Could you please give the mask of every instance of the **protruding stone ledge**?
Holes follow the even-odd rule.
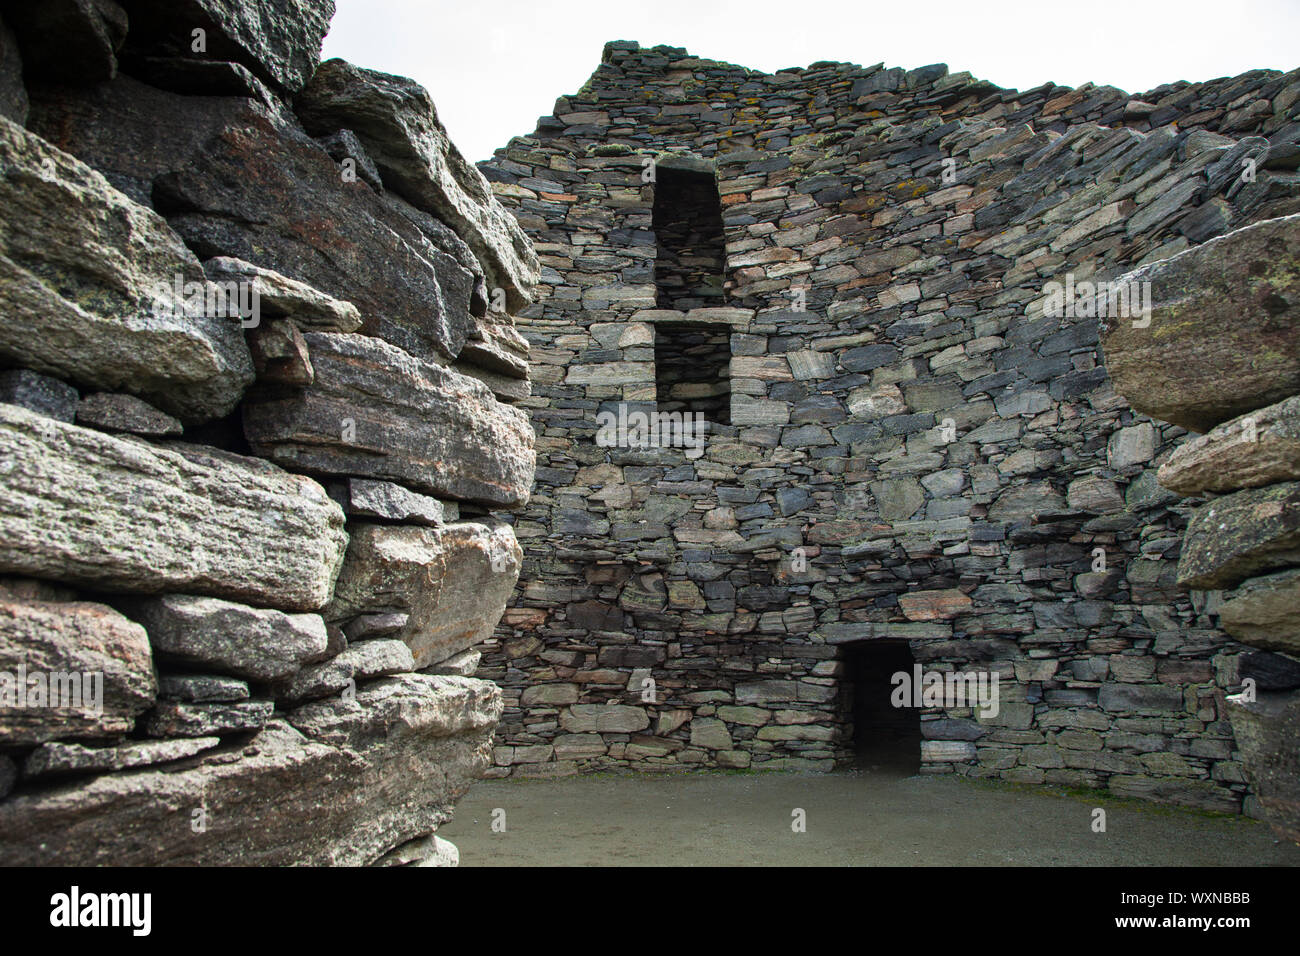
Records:
[[[316,610],[328,602],[346,543],[342,511],[316,482],[263,462],[193,445],[156,446],[139,439],[121,438],[48,419],[7,404],[0,407],[0,571],[140,594],[179,592],[218,596],[291,611]]]
[[[305,335],[315,375],[313,384],[301,389],[251,394],[245,404],[245,430],[255,452],[287,467],[322,474],[391,480],[431,495],[480,502],[494,507],[519,508],[528,501],[534,471],[533,429],[523,411],[496,401],[488,387],[476,380],[422,360],[380,340],[358,335],[310,333]]]
[[[1300,395],[1216,426],[1212,431],[1180,446],[1158,472],[1158,480],[1163,487],[1183,495],[1196,495],[1205,492],[1227,492],[1281,482],[1300,480]]]
[[[1300,272],[1300,214],[1253,224],[1167,259],[1143,267],[1117,280],[1132,289],[1150,282],[1152,311],[1149,318],[1116,317],[1103,320],[1101,341],[1115,389],[1139,411],[1201,433],[1236,416],[1300,393]]]

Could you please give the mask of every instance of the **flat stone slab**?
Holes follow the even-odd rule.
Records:
[[[82,602],[69,603],[0,599],[0,744],[7,746],[38,744],[48,740],[110,738],[132,731],[138,715],[153,704],[157,688],[148,640],[142,627],[107,606]]]
[[[523,554],[510,527],[503,524],[496,527],[467,522],[440,529],[362,524],[354,529],[332,603],[323,613],[329,622],[344,623],[360,615],[394,612],[409,614],[406,624],[393,635],[409,646],[417,670],[437,664],[487,639],[502,616],[517,580]]]
[[[1183,495],[1197,495],[1206,492],[1221,493],[1283,482],[1300,480],[1300,394],[1231,420],[1180,446],[1158,472],[1158,481],[1163,487]]]
[[[1199,245],[1169,259],[1151,263],[1119,279],[1119,283],[1150,283],[1152,309],[1149,326],[1135,328],[1132,318],[1103,319],[1100,340],[1115,389],[1138,411],[1200,433],[1242,414],[1300,393],[1300,266],[1300,214],[1254,224]]]
[[[221,740],[217,737],[199,737],[190,739],[149,741],[112,747],[89,747],[77,744],[61,743],[46,743],[28,756],[23,767],[23,775],[27,778],[44,777],[60,774],[109,772],[164,763],[186,758],[218,746]]]
[[[318,614],[289,614],[273,609],[255,608],[218,598],[187,595],[168,595],[138,603],[131,611],[148,633],[150,642],[161,659],[188,667],[212,670],[255,681],[270,682],[290,676],[306,665],[318,661],[328,653],[329,641],[324,621]]]
[[[534,431],[524,412],[499,402],[483,383],[415,357],[378,339],[357,335],[309,333],[305,335],[316,376],[312,385],[295,391],[261,390],[249,396],[244,409],[245,431],[255,453],[295,470],[391,481],[430,495],[484,503],[492,507],[518,509],[528,501],[535,467]]]
[[[240,321],[191,309],[175,295],[176,283],[206,282],[200,263],[159,215],[119,193],[98,171],[0,116],[0,308],[6,316],[0,327],[0,358],[79,384],[109,391],[128,391],[189,423],[227,415],[254,377]]]
[[[0,407],[0,571],[131,593],[181,592],[216,596],[294,611],[316,610],[328,602],[346,543],[342,512],[317,483],[264,462],[191,445],[157,446],[54,421],[9,405]]]
[[[1178,566],[1177,583],[1183,587],[1209,590],[1234,587],[1248,578],[1300,564],[1300,482],[1289,482],[1236,492],[1214,500],[1196,509],[1189,521]]]
[[[433,497],[416,493],[392,482],[363,479],[349,479],[330,486],[331,495],[342,504],[346,513],[351,517],[379,519],[396,523],[410,523],[437,527],[456,522],[459,518],[459,506],[454,503],[444,503]]]
[[[154,737],[202,737],[253,732],[261,729],[273,715],[274,702],[266,700],[253,700],[230,703],[193,703],[164,699],[147,715],[144,726],[145,732]]]
[[[401,845],[428,835],[451,816],[451,807],[490,764],[492,732],[503,710],[499,688],[487,681],[413,674],[381,680],[360,690],[354,700],[323,701],[294,710],[287,721],[274,720],[248,744],[197,756],[194,767],[127,770],[14,795],[0,805],[0,865],[369,865]],[[207,829],[196,833],[190,825],[195,809],[205,809]]]
[[[350,646],[330,660],[305,668],[283,684],[276,692],[277,700],[291,704],[326,697],[344,691],[355,691],[358,681],[413,671],[415,666],[411,651],[403,641],[394,639],[374,639],[359,642]]]
[[[1225,631],[1241,642],[1266,650],[1283,652],[1300,656],[1300,568],[1249,579],[1227,595],[1219,608],[1220,624]]]

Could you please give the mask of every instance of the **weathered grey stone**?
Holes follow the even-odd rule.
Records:
[[[1240,694],[1227,697],[1227,712],[1244,767],[1268,822],[1279,835],[1288,840],[1300,842],[1300,690],[1283,693],[1259,693],[1255,701],[1245,701]]]
[[[138,715],[153,703],[157,687],[148,642],[143,629],[108,607],[90,603],[63,603],[16,601],[0,599],[0,742],[9,747],[60,739],[110,738],[131,731]]]
[[[441,675],[470,677],[474,675],[481,660],[482,654],[479,650],[470,649],[454,655],[427,669],[428,673]]]
[[[403,844],[375,862],[373,866],[455,867],[459,866],[459,850],[454,844],[431,833],[429,836]]]
[[[248,333],[248,342],[257,380],[275,386],[305,387],[313,384],[315,375],[305,338],[294,322],[288,319],[270,319],[262,322]]]
[[[313,386],[287,394],[259,393],[250,395],[244,410],[245,430],[255,452],[288,467],[315,472],[392,480],[429,494],[518,509],[528,500],[534,470],[533,431],[522,411],[499,403],[485,386],[464,376],[416,358],[384,342],[359,335],[308,333],[306,337],[315,373]],[[384,375],[376,381],[372,369],[384,368]]]
[[[122,393],[95,393],[81,399],[75,410],[77,424],[103,431],[125,433],[154,437],[176,436],[182,433],[183,427],[179,421],[134,396]]]
[[[199,737],[246,733],[260,730],[271,717],[275,706],[272,701],[254,700],[226,703],[194,703],[172,700],[160,700],[146,718],[144,725],[145,733],[155,737]]]
[[[202,263],[206,274],[213,283],[248,282],[257,295],[263,317],[290,317],[298,327],[305,330],[348,333],[356,331],[364,325],[359,310],[352,303],[333,298],[307,284],[242,260],[226,257],[217,257]]]
[[[290,93],[297,92],[309,79],[319,63],[321,46],[335,11],[334,0],[122,0],[133,20],[128,49],[137,54],[167,56],[194,55],[192,30],[203,29],[207,48],[200,52],[211,59],[239,61],[264,80]]]
[[[19,406],[62,422],[72,422],[76,416],[79,397],[76,389],[57,379],[25,369],[10,369],[0,371],[0,402]]]
[[[187,758],[220,745],[219,737],[200,737],[188,739],[148,741],[108,747],[87,747],[79,744],[59,743],[46,743],[28,756],[23,765],[23,777],[33,778],[72,773],[101,773],[159,764]]]
[[[1217,426],[1211,431],[1180,446],[1157,473],[1161,485],[1182,495],[1196,495],[1205,492],[1227,492],[1287,481],[1300,480],[1300,396],[1294,396],[1279,403],[1253,411]]]
[[[317,483],[262,462],[192,445],[163,448],[54,421],[9,405],[0,407],[0,571],[136,593],[186,592],[219,596],[292,610],[315,610],[328,601],[346,543],[342,512]]]
[[[358,681],[407,672],[414,670],[414,661],[410,650],[403,641],[391,639],[374,639],[355,643],[330,660],[306,667],[276,688],[276,700],[290,704],[327,697],[345,690],[354,690]]]
[[[649,727],[649,718],[644,708],[615,704],[575,704],[562,713],[560,719],[561,726],[567,731],[574,734],[595,733],[634,733]]]
[[[252,379],[252,366],[239,321],[189,309],[174,293],[177,282],[203,282],[199,263],[160,217],[118,192],[96,171],[0,116],[0,284],[0,307],[7,319],[0,327],[0,356],[42,372],[83,385],[135,394],[190,423],[228,414]]]
[[[1103,683],[1099,691],[1098,704],[1103,710],[1115,712],[1135,711],[1140,712],[1179,712],[1183,710],[1184,701],[1181,689],[1165,685],[1110,683]]]
[[[333,700],[304,706],[289,716],[300,731],[277,719],[244,747],[203,757],[191,768],[130,770],[13,797],[0,806],[0,864],[137,865],[368,865],[400,845],[426,835],[450,817],[450,807],[490,763],[492,731],[501,713],[500,692],[489,682],[460,678],[405,675],[386,679],[359,691],[355,701]],[[207,830],[195,833],[190,824],[193,809],[207,809]]]
[[[474,277],[426,237],[407,217],[394,210],[363,183],[346,181],[330,155],[289,120],[248,104],[227,127],[208,140],[204,151],[154,180],[154,198],[169,210],[168,222],[203,258],[234,257],[279,272],[358,308],[366,334],[376,335],[411,354],[426,358],[456,358],[474,324],[470,311]]]
[[[481,260],[490,285],[504,288],[510,312],[523,307],[533,296],[540,270],[532,244],[514,219],[498,204],[482,174],[450,143],[426,91],[414,81],[353,66],[335,58],[322,64],[294,106],[308,131],[323,136],[344,128],[354,131],[380,169],[387,186],[418,207],[434,213],[455,230]]]
[[[488,638],[502,615],[518,577],[522,553],[510,526],[461,523],[438,529],[400,526],[362,525],[354,528],[333,601],[323,613],[328,620],[341,623],[357,615],[396,610],[410,615],[406,624],[396,635],[410,647],[417,670],[437,664]]]
[[[327,652],[328,642],[324,620],[317,614],[287,614],[274,609],[256,608],[217,598],[174,594],[140,602],[131,612],[144,627],[159,658],[178,664],[212,670],[263,683],[287,677],[309,663],[320,660]]]
[[[341,129],[332,134],[315,138],[339,165],[351,169],[353,174],[379,193],[383,193],[383,183],[378,169],[355,134],[351,130]]]
[[[1282,568],[1300,565],[1300,481],[1235,492],[1198,507],[1189,521],[1178,566],[1178,582],[1180,586],[1207,590],[1233,587],[1246,579]]]
[[[1263,651],[1252,651],[1240,656],[1237,663],[1238,676],[1240,680],[1253,679],[1258,690],[1269,691],[1288,691],[1300,688],[1300,661],[1284,655]]]
[[[1108,778],[1107,787],[1114,795],[1174,804],[1224,813],[1235,814],[1241,812],[1241,796],[1225,789],[1208,780],[1196,780],[1185,777],[1116,773]]]
[[[1237,639],[1254,647],[1300,655],[1300,573],[1300,568],[1245,580],[1236,590],[1227,594],[1218,611],[1222,628]]]
[[[222,676],[206,675],[184,675],[164,674],[159,677],[159,697],[198,703],[221,702],[232,702],[250,698],[250,689],[245,681]]]
[[[439,527],[459,520],[459,506],[454,503],[445,503],[426,495],[418,494],[391,482],[362,479],[349,479],[330,487],[331,495],[339,501],[349,516]]]
[[[1256,223],[1130,273],[1120,282],[1152,284],[1152,313],[1148,327],[1134,327],[1132,319],[1117,318],[1102,320],[1102,341],[1107,367],[1117,390],[1139,411],[1202,433],[1227,420],[1300,393],[1300,322],[1295,290],[1300,271],[1300,214]]]
[[[18,37],[26,73],[31,76],[53,78],[62,82],[94,83],[114,78],[117,68],[116,52],[127,35],[127,13],[113,0],[42,0],[36,3],[6,2],[2,10]]]
[[[23,66],[16,36],[4,21],[0,18],[0,114],[21,126],[27,124],[29,101],[22,75]]]

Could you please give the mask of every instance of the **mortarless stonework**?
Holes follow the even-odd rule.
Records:
[[[527,346],[502,308],[526,306],[539,277],[531,245],[480,174],[446,139],[426,92],[402,79],[408,98],[390,106],[385,146],[393,155],[424,155],[434,145],[436,162],[401,170],[402,201],[389,163],[371,163],[362,141],[324,103],[304,130],[290,97],[313,79],[333,0],[106,0],[59,6],[59,44],[49,43],[49,12],[34,4],[0,31],[0,302],[6,313],[0,355],[0,865],[455,865],[456,849],[434,835],[466,788],[491,765],[492,733],[503,709],[499,688],[473,676],[478,658],[468,647],[492,634],[518,577],[521,551],[501,513],[526,505],[534,479],[533,429],[513,402],[529,394]],[[188,43],[195,23],[208,32],[208,53],[196,57]],[[343,102],[356,71],[334,64]],[[508,297],[485,283],[508,271]],[[375,539],[399,542],[395,551],[364,547]]]
[[[852,757],[848,655],[862,642],[903,641],[926,669],[994,670],[1002,677],[1000,714],[983,720],[966,708],[922,711],[922,771],[1085,786],[1216,809],[1239,811],[1249,791],[1224,707],[1242,650],[1219,629],[1211,602],[1176,585],[1180,542],[1190,509],[1155,480],[1187,433],[1137,414],[1116,391],[1103,366],[1095,311],[1046,314],[1051,284],[1112,279],[1249,223],[1299,211],[1300,74],[1264,70],[1202,84],[1175,83],[1136,97],[1106,86],[1008,91],[938,65],[910,71],[827,62],[768,75],[692,56],[680,49],[612,42],[588,84],[480,167],[538,247],[543,293],[517,320],[532,349],[532,395],[522,400],[538,433],[537,489],[514,527],[526,553],[520,586],[479,670],[505,688],[495,774],[553,775],[613,767],[828,769]],[[605,448],[596,442],[598,412],[656,409],[656,341],[671,323],[729,327],[729,424],[710,424],[704,450]],[[685,170],[715,176],[726,250],[718,284],[688,275],[682,312],[665,311],[657,279],[656,192]],[[1239,175],[1247,158],[1258,168],[1251,182]]]

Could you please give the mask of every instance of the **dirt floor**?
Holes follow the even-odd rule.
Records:
[[[1217,816],[1132,801],[944,777],[876,773],[794,774],[697,773],[674,775],[600,775],[547,780],[499,780],[478,782],[456,808],[455,818],[438,832],[459,847],[461,866],[596,865],[1084,865],[1089,866],[1142,865],[1300,865],[1300,847],[1278,841],[1267,826],[1244,818]],[[1093,831],[1094,807],[1106,810],[1105,832]],[[806,832],[793,831],[796,809],[805,810]]]

